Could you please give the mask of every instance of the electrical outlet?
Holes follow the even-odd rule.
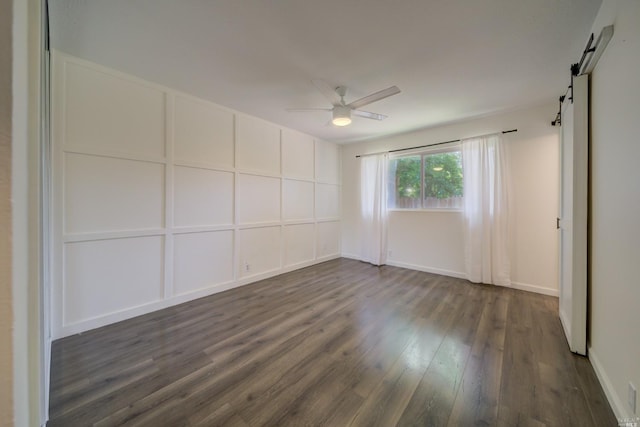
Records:
[[[247,262],[245,262],[245,272],[250,272],[250,264]]]
[[[629,381],[628,388],[628,404],[633,414],[636,414],[636,389],[634,385],[630,382]]]

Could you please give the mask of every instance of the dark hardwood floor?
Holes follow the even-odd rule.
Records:
[[[49,426],[218,426],[284,426],[288,425],[361,426],[613,426],[618,425],[587,359],[570,353],[560,325],[556,298],[491,286],[475,285],[463,280],[387,266],[379,268],[352,260],[338,259],[57,341],[53,344],[50,416]]]

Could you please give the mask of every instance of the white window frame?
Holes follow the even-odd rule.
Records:
[[[408,150],[397,153],[390,153],[389,158],[389,163],[400,158],[415,156],[420,156],[420,208],[411,208],[393,207],[389,206],[389,199],[387,199],[387,210],[390,211],[413,212],[462,212],[462,206],[457,208],[449,207],[444,207],[440,208],[436,207],[424,207],[425,200],[424,195],[425,176],[424,169],[424,160],[425,156],[451,152],[461,152],[461,143],[456,143],[454,144],[435,148],[424,148],[413,150]],[[389,196],[393,193],[395,196],[395,184],[393,187],[388,189]],[[463,198],[464,196],[464,187],[463,189]]]

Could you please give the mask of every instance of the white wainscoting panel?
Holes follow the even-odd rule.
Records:
[[[332,221],[328,222],[319,222],[317,225],[317,246],[316,257],[321,258],[341,253],[340,252],[340,222],[336,221]]]
[[[73,62],[66,62],[64,72],[65,138],[64,145],[68,148],[133,155],[157,159],[165,156],[164,144],[165,140],[164,118],[165,114],[165,100],[164,93],[155,87],[101,72]]]
[[[132,308],[158,300],[163,297],[163,275],[164,245],[162,236],[141,237],[69,243],[65,244],[65,282],[63,290],[64,319],[63,324],[68,325]]]
[[[310,224],[302,224],[288,225],[283,228],[284,254],[284,266],[286,267],[314,260],[315,225],[312,223]]]
[[[286,177],[313,180],[314,178],[314,142],[312,138],[299,132],[285,129],[282,132],[282,175]]]
[[[217,107],[212,104],[189,97],[181,96],[176,96],[174,106],[174,161],[206,164],[226,168],[234,168],[234,116],[232,112]]]
[[[65,233],[72,233],[116,231],[139,229],[156,229],[164,226],[164,170],[165,166],[161,164],[88,155],[67,153],[64,160],[65,166],[65,201],[64,205],[65,217]]]
[[[238,217],[239,223],[244,224],[272,222],[280,221],[280,179],[254,175],[239,174],[238,179]]]
[[[338,151],[338,146],[335,144],[323,141],[316,141],[315,148],[315,162],[316,180],[320,182],[336,184],[340,182],[340,161]]]
[[[283,179],[283,220],[313,220],[314,216],[314,182]]]
[[[258,119],[243,115],[236,115],[236,132],[237,160],[236,167],[242,170],[263,172],[269,174],[280,175],[281,171],[280,162],[280,129],[274,125]]]
[[[52,319],[51,331],[54,339],[95,328],[262,279],[339,256],[340,173],[337,146],[276,125],[82,59],[52,51],[52,214],[53,218]]]
[[[187,167],[174,167],[174,226],[196,226],[219,225],[233,225],[233,206],[234,200],[233,196],[234,188],[233,183],[234,173]]]
[[[340,211],[339,207],[340,197],[340,187],[332,184],[316,184],[316,199],[315,204],[316,216],[318,219],[331,218],[335,218],[339,217]]]
[[[246,277],[256,275],[267,272],[280,269],[281,265],[280,255],[281,253],[281,226],[275,226],[273,227],[264,227],[245,229],[239,231],[239,257],[240,277]]]
[[[182,294],[228,282],[233,281],[233,230],[211,232],[179,234],[174,237],[174,295]]]

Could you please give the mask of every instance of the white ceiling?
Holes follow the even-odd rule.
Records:
[[[216,103],[329,141],[348,142],[398,133],[554,100],[565,90],[569,80],[569,64],[578,61],[601,0],[281,0],[50,0],[51,42],[53,48],[204,98]],[[370,105],[363,109],[390,116],[382,122],[355,117],[353,124],[343,129],[328,125],[329,113],[289,113],[286,108],[331,106],[310,82],[314,79],[348,87],[347,102],[396,84],[403,93]]]

